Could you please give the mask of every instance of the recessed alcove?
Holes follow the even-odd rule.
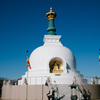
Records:
[[[53,58],[52,58],[49,63],[50,74],[51,73],[62,73],[63,71],[63,65],[62,67],[63,63],[63,60],[61,58],[57,57]]]

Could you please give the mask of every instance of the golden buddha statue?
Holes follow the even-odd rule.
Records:
[[[56,62],[54,65],[54,69],[52,70],[58,70],[58,66]]]
[[[57,61],[53,60],[55,61],[51,61],[49,65],[50,67],[50,73],[62,73],[64,71],[61,69],[62,65],[61,67],[62,62],[61,61]]]
[[[62,72],[60,64],[59,64],[55,62],[54,65],[53,69],[53,73],[61,73]]]

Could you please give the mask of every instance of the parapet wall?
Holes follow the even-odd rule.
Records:
[[[85,88],[86,91],[91,93],[92,100],[93,99],[100,99],[100,84],[83,84],[85,85],[81,85]]]
[[[47,100],[47,98],[45,94],[48,93],[49,90],[47,89],[49,88],[43,85],[31,85],[33,86],[29,85],[30,86],[24,85],[19,85],[21,86],[17,85],[16,86],[10,85],[11,86],[4,85],[2,88],[2,97],[1,98],[5,100]]]
[[[2,96],[1,98],[5,100],[48,100],[47,96],[45,95],[49,92],[49,88],[47,86],[41,85],[27,85],[29,86],[25,85],[3,85],[2,90]],[[91,94],[93,100],[94,99],[100,99],[100,85],[96,85],[90,84],[92,85],[87,84],[85,85],[81,85],[84,86],[80,88],[84,88],[83,87],[87,90],[86,91],[90,90],[89,91],[92,95]],[[71,92],[71,90],[68,84],[66,85],[58,85],[59,92],[61,96],[64,95],[66,96],[62,99],[64,100],[70,100]],[[79,91],[77,91],[78,100],[80,99],[81,95]]]

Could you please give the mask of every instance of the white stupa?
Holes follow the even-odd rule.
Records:
[[[61,35],[56,35],[55,32],[56,30],[54,24],[54,18],[56,17],[56,13],[54,12],[52,12],[52,8],[50,8],[50,12],[49,12],[45,15],[48,17],[49,23],[48,30],[47,28],[48,34],[46,35],[44,35],[44,40],[43,38],[44,44],[44,45],[37,48],[31,53],[29,61],[30,61],[31,69],[27,70],[29,71],[24,74],[26,75],[23,75],[21,80],[18,81],[18,84],[21,85],[24,83],[25,79],[27,80],[28,78],[28,85],[45,84],[48,76],[51,80],[51,81],[53,85],[56,81],[56,84],[72,84],[73,82],[73,77],[79,84],[83,84],[86,83],[86,80],[84,79],[82,74],[80,74],[80,72],[76,70],[76,62],[75,57],[72,52],[73,51],[69,50],[66,46],[65,48],[60,41]]]

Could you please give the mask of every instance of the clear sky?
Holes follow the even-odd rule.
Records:
[[[29,50],[29,56],[33,50],[42,45],[43,45],[43,36],[47,34],[48,20],[46,17],[46,13],[49,12],[51,5],[53,9],[53,11],[57,13],[57,16],[55,20],[56,34],[61,35],[62,35],[61,40],[62,44],[70,49],[74,54],[76,58],[77,64],[77,68],[80,72],[82,74],[85,76],[94,76],[96,75],[100,76],[99,57],[100,39],[100,0],[0,0],[0,77],[11,78],[18,78],[25,74],[27,70],[26,65],[26,59],[27,53],[26,55],[26,50]]]

